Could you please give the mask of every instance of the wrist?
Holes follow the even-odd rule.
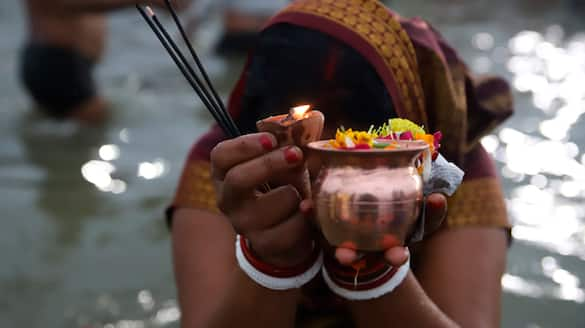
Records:
[[[391,292],[403,282],[409,272],[410,266],[409,260],[401,266],[396,267],[392,267],[381,258],[375,256],[368,258],[362,259],[361,266],[347,267],[340,264],[333,259],[326,259],[322,270],[324,279],[329,288],[337,295],[349,300],[368,300],[378,298]]]
[[[303,253],[304,255],[296,257],[294,258],[301,258],[302,260],[271,261],[259,255],[254,249],[253,245],[251,245],[249,240],[242,236],[240,236],[240,245],[242,253],[245,257],[256,269],[265,274],[277,277],[284,278],[297,275],[302,273],[312,266],[317,260],[320,254],[320,250],[313,245],[308,251]]]
[[[323,255],[320,249],[314,247],[309,257],[304,261],[295,266],[287,267],[279,267],[262,261],[255,257],[249,246],[248,240],[239,235],[236,238],[236,258],[241,269],[245,273],[255,282],[260,285],[269,289],[278,290],[286,290],[300,288],[314,278],[319,272],[322,266],[323,260]]]

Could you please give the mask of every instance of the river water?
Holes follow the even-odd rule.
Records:
[[[98,80],[113,106],[110,122],[98,128],[50,121],[35,113],[18,82],[16,73],[18,49],[25,35],[25,23],[19,3],[4,0],[0,4],[0,77],[0,210],[0,327],[179,327],[180,314],[176,304],[168,234],[163,224],[163,210],[173,193],[185,155],[194,139],[212,122],[135,11],[129,9],[110,16],[111,36],[107,56],[98,70]],[[421,16],[432,22],[458,50],[476,72],[503,74],[515,85],[517,115],[482,143],[496,158],[503,177],[510,214],[515,219],[514,243],[510,250],[507,273],[502,280],[504,290],[502,326],[507,327],[585,327],[585,132],[585,87],[585,30],[579,10],[562,1],[499,0],[457,1],[398,0],[393,7],[406,16]],[[241,67],[242,60],[203,56],[213,79],[226,96]],[[204,54],[218,29],[212,19],[196,38]]]

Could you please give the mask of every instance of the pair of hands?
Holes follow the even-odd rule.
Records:
[[[302,198],[297,188],[302,182],[304,166],[303,152],[297,146],[279,148],[275,137],[267,132],[246,135],[222,142],[215,147],[211,153],[212,175],[214,180],[219,208],[227,216],[236,232],[248,239],[254,252],[262,261],[280,267],[291,267],[304,261],[309,257],[315,244],[320,238],[312,217],[313,202]],[[440,225],[446,213],[446,198],[440,194],[433,194],[427,197],[425,224],[425,232],[435,231]],[[384,251],[384,256],[391,266],[400,266],[409,259],[409,253],[407,247],[393,247]],[[336,248],[333,252],[337,260],[344,265],[350,265],[358,259],[359,255],[355,250],[344,248]],[[259,187],[267,183],[274,187],[270,192],[258,193]]]

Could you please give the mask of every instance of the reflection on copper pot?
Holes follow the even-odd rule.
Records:
[[[393,150],[341,150],[332,148],[327,141],[319,141],[308,144],[310,158],[317,155],[321,164],[318,176],[312,187],[313,198],[316,209],[316,218],[324,236],[331,245],[351,247],[366,251],[381,250],[404,243],[405,239],[417,220],[423,199],[423,182],[415,166],[415,161],[429,146],[423,141],[400,141],[400,148]]]

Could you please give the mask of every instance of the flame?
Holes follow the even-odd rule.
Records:
[[[301,105],[303,106],[298,106],[293,108],[290,110],[290,114],[294,120],[299,120],[307,117],[307,113],[311,110],[311,105]]]

